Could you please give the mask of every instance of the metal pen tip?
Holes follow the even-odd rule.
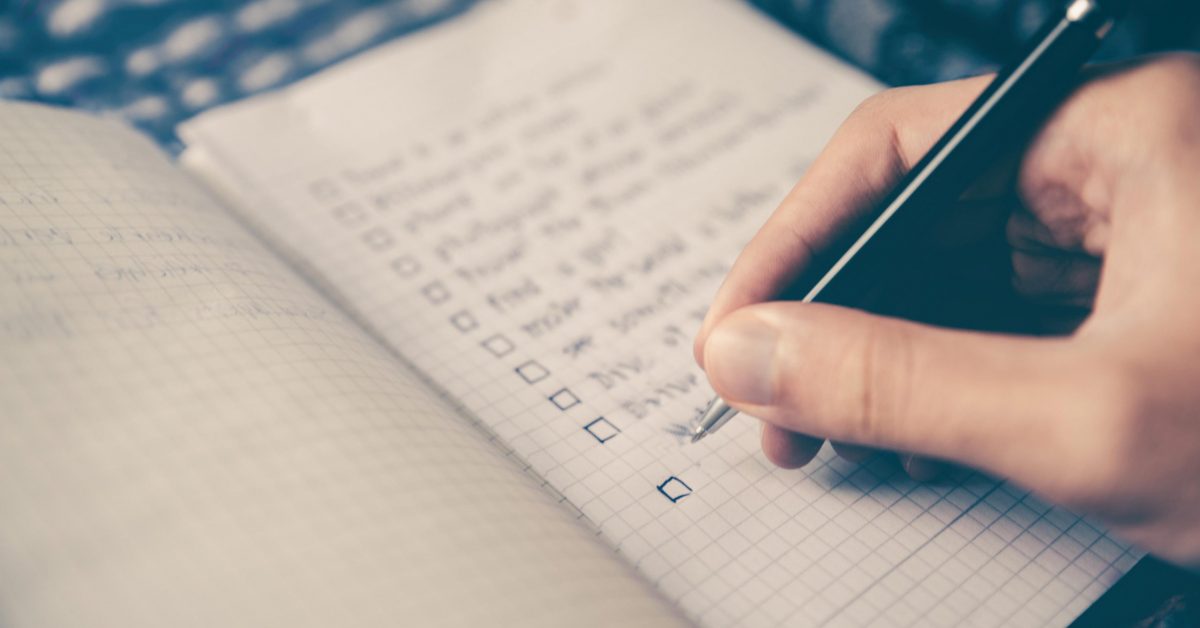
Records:
[[[732,418],[738,412],[716,397],[705,410],[692,434],[691,442],[694,443],[715,432]]]

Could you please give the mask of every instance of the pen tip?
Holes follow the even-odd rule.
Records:
[[[706,436],[708,432],[702,428],[697,428],[693,433],[690,442],[695,443],[701,440]]]

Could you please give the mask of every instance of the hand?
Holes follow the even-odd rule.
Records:
[[[775,464],[798,467],[812,458],[824,437],[849,444],[840,450],[887,449],[968,465],[1012,480],[1051,501],[1097,517],[1125,538],[1167,559],[1200,566],[1200,56],[1174,55],[1094,72],[1055,114],[1023,152],[975,182],[955,217],[913,250],[923,283],[911,279],[903,288],[941,297],[935,312],[901,307],[889,310],[936,326],[824,305],[767,301],[780,292],[815,256],[897,182],[987,84],[987,77],[880,93],[857,109],[737,260],[719,291],[696,341],[696,355],[716,391],[733,406],[764,421],[763,449]],[[995,333],[997,321],[1024,334]]]

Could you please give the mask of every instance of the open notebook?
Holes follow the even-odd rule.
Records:
[[[1073,618],[1133,564],[1138,555],[1093,525],[995,480],[970,473],[941,484],[916,485],[880,461],[857,467],[825,453],[801,472],[774,469],[758,454],[755,422],[743,419],[696,445],[684,444],[691,422],[712,393],[690,358],[690,336],[733,257],[851,109],[878,86],[734,2],[561,2],[517,0],[489,3],[450,23],[370,52],[282,91],[200,115],[179,130],[188,148],[177,164],[116,123],[30,105],[0,105],[0,621],[7,625],[644,625],[1063,624]]]

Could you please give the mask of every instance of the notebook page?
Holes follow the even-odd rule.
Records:
[[[606,540],[691,616],[708,625],[843,624],[1065,624],[1133,564],[1136,555],[1084,520],[982,476],[967,475],[947,484],[917,485],[879,461],[860,468],[825,453],[801,472],[775,470],[759,454],[755,422],[743,418],[698,445],[684,444],[691,422],[712,394],[691,359],[690,340],[717,285],[738,251],[851,109],[878,86],[784,33],[744,6],[729,2],[492,2],[455,22],[374,51],[286,90],[202,116],[182,129],[197,170],[232,192],[250,220],[298,257],[388,342],[466,406],[597,524]]]
[[[279,626],[678,625],[675,611],[475,428],[432,395],[389,354],[286,268],[147,141],[115,123],[36,106],[0,104],[0,624],[7,626]]]

